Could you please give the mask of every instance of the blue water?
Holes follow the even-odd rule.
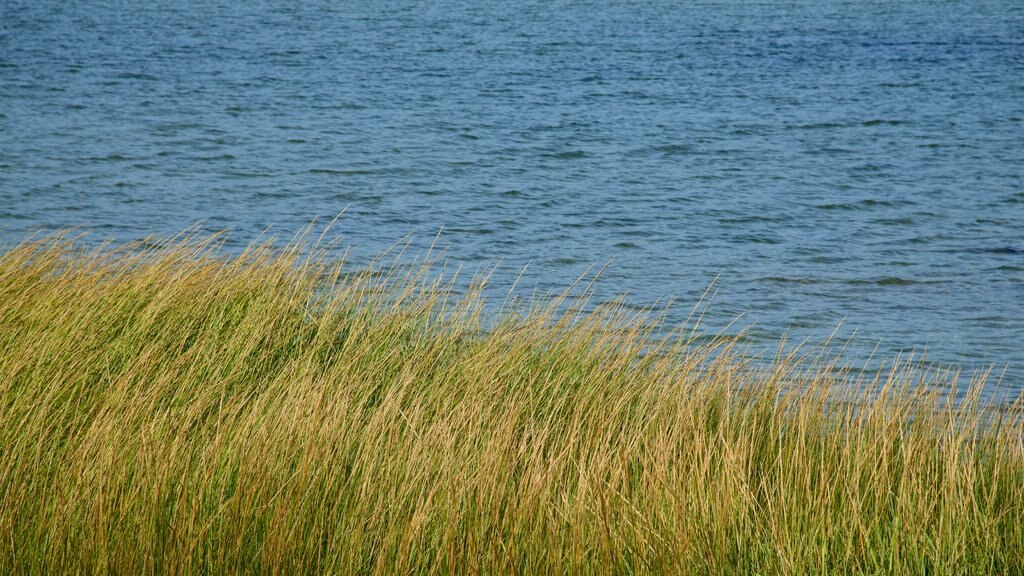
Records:
[[[11,244],[32,231],[82,225],[96,241],[175,232],[199,220],[207,230],[232,229],[232,246],[242,246],[267,227],[286,238],[312,219],[348,210],[335,230],[361,259],[415,231],[414,248],[430,243],[438,229],[451,261],[470,271],[501,262],[492,280],[497,288],[509,286],[528,261],[524,292],[562,289],[590,265],[612,262],[598,285],[598,301],[626,291],[628,305],[644,306],[676,300],[669,322],[680,322],[714,277],[718,292],[705,320],[708,331],[748,329],[751,346],[770,346],[786,331],[792,340],[821,340],[838,326],[852,360],[926,349],[928,362],[961,366],[966,374],[994,363],[1013,390],[1024,384],[1024,7],[1019,0],[968,1],[624,2],[373,1],[261,2],[167,0],[150,2],[3,0],[0,4],[0,241]]]

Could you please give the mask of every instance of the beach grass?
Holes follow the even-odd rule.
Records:
[[[969,382],[967,393],[953,399],[955,375],[929,374],[907,361],[870,374],[845,369],[832,349],[780,346],[775,358],[751,359],[733,337],[698,338],[692,323],[673,331],[622,306],[588,306],[585,284],[553,298],[484,303],[484,279],[458,281],[438,258],[388,256],[353,270],[307,234],[282,247],[268,242],[225,254],[218,236],[185,235],[159,242],[87,248],[65,234],[25,242],[0,256],[0,574],[301,573],[356,574],[1024,574],[1024,430],[1021,399],[993,408],[980,400],[984,376]]]

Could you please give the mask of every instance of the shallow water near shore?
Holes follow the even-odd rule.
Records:
[[[231,228],[228,249],[241,249],[266,228],[287,239],[317,216],[328,219],[348,209],[331,234],[354,248],[353,263],[365,262],[414,230],[413,253],[437,240],[453,263],[471,271],[501,262],[490,280],[499,294],[517,281],[521,292],[560,291],[590,266],[611,262],[598,283],[596,303],[626,292],[626,305],[643,308],[676,301],[667,324],[681,323],[712,280],[718,292],[704,317],[705,331],[746,332],[749,345],[771,350],[779,339],[821,341],[837,328],[852,364],[916,349],[932,364],[961,366],[967,374],[994,365],[1014,394],[1024,386],[1024,87],[1024,6],[1017,2],[920,2],[672,3],[392,3],[156,2],[138,6],[102,1],[67,3],[8,0],[0,12],[0,241],[8,245],[33,232],[80,226],[95,241],[175,233],[199,220],[207,231]]]

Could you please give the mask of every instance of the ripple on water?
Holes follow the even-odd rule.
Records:
[[[567,150],[569,151],[552,152],[540,154],[542,157],[560,160],[573,160],[582,159],[588,157],[588,153],[583,150]]]
[[[848,125],[834,122],[818,122],[820,123],[815,123],[793,124],[784,126],[788,130],[832,130],[846,127]]]
[[[908,216],[903,217],[887,218],[878,218],[871,220],[872,223],[884,226],[911,226],[917,223],[915,219]]]
[[[923,280],[899,277],[891,276],[867,279],[854,279],[846,280],[845,284],[854,285],[873,285],[887,287],[946,284],[949,281],[941,280]]]
[[[985,247],[975,247],[967,249],[967,252],[982,254],[1007,255],[1020,255],[1024,254],[1024,247],[1004,246],[989,246]]]
[[[828,282],[827,280],[823,279],[804,277],[771,276],[770,276],[758,278],[758,281],[783,284],[794,284],[805,285],[820,284]]]
[[[835,203],[823,203],[815,205],[816,209],[828,211],[863,211],[903,207],[914,205],[912,201],[869,198],[859,200]]]
[[[909,122],[905,120],[893,119],[870,119],[862,122],[862,126],[866,127],[883,126],[901,126],[909,124]]]
[[[376,170],[358,169],[332,169],[321,168],[317,169],[311,169],[307,170],[307,173],[312,174],[338,176],[359,176],[372,175],[376,173]]]

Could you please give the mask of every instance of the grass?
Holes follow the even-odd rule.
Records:
[[[350,273],[327,246],[255,244],[239,256],[224,256],[216,238],[182,237],[158,244],[86,249],[60,235],[11,247],[0,259],[0,573],[612,574],[955,574],[1024,573],[1024,433],[1021,401],[995,412],[980,402],[981,377],[962,401],[946,401],[950,383],[901,362],[871,378],[842,370],[834,353],[781,349],[773,361],[752,362],[730,338],[697,341],[687,330],[654,340],[654,321],[611,305],[583,315],[561,298],[484,308],[479,281],[458,296],[439,262],[391,265],[380,259],[371,269]]]

